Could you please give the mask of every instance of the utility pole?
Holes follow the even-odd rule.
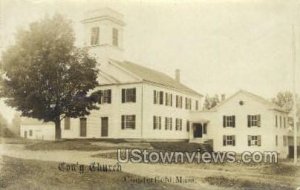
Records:
[[[293,62],[293,110],[293,117],[294,135],[294,163],[296,166],[297,162],[297,119],[297,114],[296,97],[296,41],[295,28],[293,24],[292,29],[292,44]]]

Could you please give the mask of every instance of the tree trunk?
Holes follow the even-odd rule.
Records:
[[[58,118],[57,120],[56,118],[55,125],[55,138],[56,140],[60,140],[61,138],[61,125],[60,118]]]

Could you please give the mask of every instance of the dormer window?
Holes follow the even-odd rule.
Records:
[[[118,33],[119,33],[118,30],[119,29],[113,28],[112,33],[112,42],[113,46],[118,46],[119,45],[118,42],[119,44]]]
[[[99,45],[99,27],[93,27],[91,30],[91,45]]]

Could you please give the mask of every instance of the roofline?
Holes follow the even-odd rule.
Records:
[[[262,99],[263,100],[269,103],[274,105],[275,106],[270,108],[270,110],[274,110],[285,113],[289,113],[289,112],[279,108],[274,107],[277,106],[275,104],[260,96],[244,90],[240,90],[238,91],[228,98],[223,101],[219,104],[210,110],[213,111],[218,111],[216,110],[227,102],[232,99],[237,95],[240,93],[244,93],[250,95],[255,96]]]

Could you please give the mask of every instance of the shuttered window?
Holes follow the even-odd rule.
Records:
[[[172,130],[172,118],[170,117],[166,117],[165,120],[165,130]]]
[[[176,108],[182,108],[182,96],[180,96],[176,95]]]
[[[159,116],[153,116],[153,129],[155,130],[159,129],[160,131],[161,127],[161,117]]]
[[[261,135],[258,135],[254,136],[248,135],[248,146],[261,146]]]
[[[248,119],[247,117],[248,123],[248,127],[261,127],[261,116],[259,115],[248,115]]]
[[[182,129],[182,119],[176,118],[176,123],[175,130],[177,130],[181,131]]]
[[[223,116],[223,127],[235,127],[235,116]]]
[[[235,146],[235,140],[236,142],[235,136],[236,135],[223,135],[223,146]]]
[[[122,103],[135,102],[136,102],[136,88],[129,88],[125,89],[122,89]]]
[[[111,89],[106,89],[108,90],[100,90],[100,93],[99,104],[110,104],[111,102]]]
[[[121,128],[124,129],[135,129],[136,123],[136,119],[135,115],[122,115],[121,118],[122,122],[121,120]]]

